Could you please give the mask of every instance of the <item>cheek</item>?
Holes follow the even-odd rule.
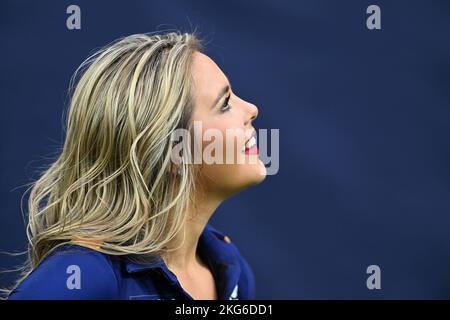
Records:
[[[221,134],[217,139],[223,139],[221,146],[221,151],[219,155],[214,154],[214,159],[219,159],[220,163],[212,163],[204,160],[212,153],[208,151],[216,148],[209,148],[214,145],[214,141],[202,141],[202,163],[200,166],[201,178],[201,182],[206,188],[212,192],[216,192],[224,196],[229,196],[252,185],[259,183],[265,177],[260,173],[264,166],[258,159],[258,155],[246,155],[241,151],[245,144],[245,133],[242,129],[236,126],[223,126],[223,122],[210,122],[203,129],[203,134],[208,129],[212,129]],[[242,130],[232,130],[227,132],[227,129],[240,129]]]
[[[201,119],[196,119],[194,123],[198,125],[194,132],[194,139],[197,150],[201,152],[202,158],[206,163],[211,163],[212,161],[203,158],[212,155],[217,162],[226,163],[227,156],[229,157],[228,162],[231,163],[236,163],[238,158],[243,156],[239,152],[245,143],[245,133],[242,127],[239,127],[239,123],[233,118],[231,114],[222,114],[224,115],[210,116],[207,120]]]

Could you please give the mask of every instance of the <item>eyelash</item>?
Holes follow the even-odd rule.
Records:
[[[230,110],[231,109],[231,105],[229,105],[229,102],[231,95],[228,95],[225,100],[223,105],[222,106],[220,110],[221,113],[224,113]]]

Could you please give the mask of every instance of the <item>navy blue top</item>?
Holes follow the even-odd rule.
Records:
[[[103,299],[147,299],[154,300],[177,299],[193,299],[181,286],[175,275],[168,268],[163,259],[159,258],[154,262],[141,264],[133,262],[123,256],[108,255],[86,247],[70,244],[57,249],[42,261],[36,269],[11,292],[9,299]],[[219,300],[236,299],[254,299],[255,287],[253,272],[234,244],[223,234],[208,224],[199,238],[198,253],[208,265],[214,277]]]

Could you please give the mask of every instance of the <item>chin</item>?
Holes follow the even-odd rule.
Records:
[[[233,174],[238,184],[236,187],[237,192],[241,191],[250,187],[258,184],[264,181],[266,177],[267,173],[266,169],[263,163],[258,158],[258,162],[255,164],[249,164],[241,165],[238,171]]]
[[[252,184],[258,184],[265,180],[265,179],[267,175],[267,170],[262,161],[258,159],[258,161],[256,164],[248,165],[247,166],[252,168],[247,169],[250,174],[251,172],[251,180]]]
[[[221,165],[205,166],[202,169],[202,178],[208,177],[202,180],[206,185],[208,190],[215,190],[225,198],[231,197],[237,193],[260,183],[266,178],[266,169],[263,163],[260,159],[257,159],[256,163],[248,164]]]

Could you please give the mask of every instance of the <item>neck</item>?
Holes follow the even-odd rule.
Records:
[[[197,196],[193,199],[197,199],[194,203],[190,204],[186,221],[181,230],[169,245],[170,251],[163,256],[165,262],[169,269],[176,270],[187,270],[199,265],[201,262],[197,250],[199,239],[204,229],[210,218],[222,201],[214,198],[205,196],[201,197]],[[183,234],[185,234],[184,241],[183,240]]]

